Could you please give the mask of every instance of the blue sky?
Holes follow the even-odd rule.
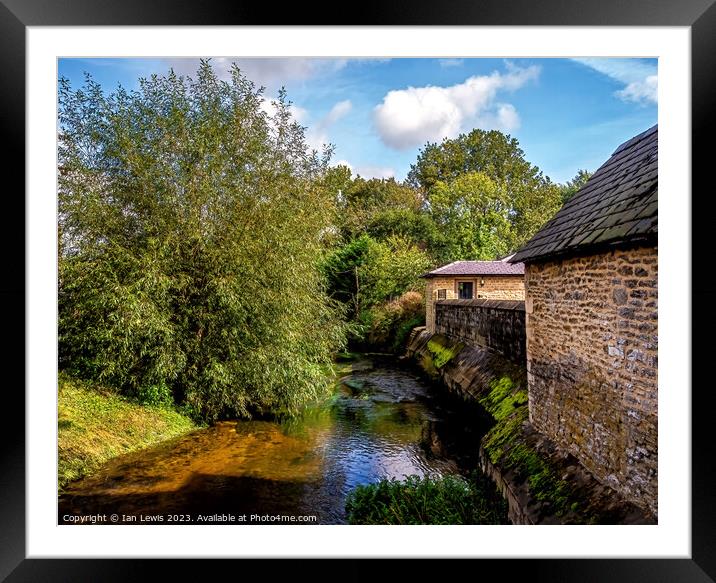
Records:
[[[213,58],[215,69],[224,77],[233,60],[255,84],[265,86],[267,99],[274,98],[280,86],[285,86],[297,119],[306,127],[309,143],[316,147],[327,141],[335,145],[333,163],[347,163],[356,174],[366,177],[393,177],[403,180],[425,142],[452,138],[476,128],[501,130],[518,139],[527,158],[555,182],[566,182],[580,169],[596,170],[619,144],[657,123],[657,61],[653,59],[602,58],[586,59],[405,59]],[[129,89],[138,88],[138,79],[155,73],[164,74],[172,67],[179,74],[193,75],[199,62],[195,59],[60,59],[59,74],[68,78],[76,89],[82,85],[86,71],[109,92],[119,84]]]

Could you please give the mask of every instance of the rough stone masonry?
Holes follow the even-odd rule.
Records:
[[[608,251],[586,256],[532,263],[526,266],[526,323],[530,419],[533,425],[571,453],[601,481],[611,486],[626,498],[657,513],[657,348],[658,342],[657,301],[657,247],[649,246]]]

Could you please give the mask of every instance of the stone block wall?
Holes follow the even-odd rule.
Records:
[[[430,333],[435,333],[435,303],[438,299],[438,290],[445,290],[445,299],[454,299],[458,297],[457,290],[459,282],[469,281],[473,282],[474,299],[513,300],[525,300],[525,285],[523,277],[507,276],[461,277],[449,276],[451,277],[439,277],[427,279],[426,288],[426,328]],[[484,280],[484,285],[479,284]]]
[[[435,305],[435,331],[455,341],[460,341],[473,346],[488,348],[499,353],[513,362],[524,366],[526,357],[525,342],[525,319],[524,302],[511,300],[455,300],[439,300]]]
[[[573,454],[595,477],[638,505],[657,513],[657,250],[653,247],[611,251],[584,257],[526,265],[527,360],[530,420],[534,426]]]

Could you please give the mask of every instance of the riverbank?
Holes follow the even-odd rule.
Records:
[[[144,406],[130,402],[114,393],[108,388],[87,383],[61,374],[58,379],[58,488],[60,492],[70,482],[91,474],[107,461],[122,454],[148,447],[199,428],[192,420],[170,408]]]
[[[63,524],[80,524],[70,517],[98,514],[138,517],[146,515],[179,516],[196,524],[198,517],[216,514],[294,516],[298,525],[307,516],[315,517],[315,524],[346,524],[346,498],[358,487],[412,475],[438,479],[448,476],[465,476],[479,466],[478,446],[484,431],[476,426],[474,416],[466,414],[464,404],[435,390],[419,373],[388,355],[340,354],[325,373],[338,380],[327,397],[307,405],[298,416],[224,421],[150,447],[110,459],[94,474],[67,484],[58,499],[58,520]],[[448,481],[445,488],[424,488],[415,494],[436,493],[426,508],[419,507],[422,516],[434,520],[438,510],[444,518],[447,502],[464,497],[454,481]],[[398,508],[404,522],[408,521],[405,503]],[[418,498],[400,498],[404,503],[418,502]]]

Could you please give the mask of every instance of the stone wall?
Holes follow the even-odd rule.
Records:
[[[473,289],[474,299],[517,300],[525,300],[525,285],[523,277],[507,276],[461,277],[449,276],[451,277],[442,277],[428,278],[426,284],[426,328],[431,332],[435,333],[435,303],[438,299],[438,290],[445,290],[445,299],[457,299],[458,282],[473,281]]]
[[[524,365],[526,357],[525,342],[525,314],[524,301],[496,300],[442,300],[435,303],[435,332],[446,336],[453,340],[491,349],[498,352],[515,363]]]
[[[526,285],[527,341],[530,421],[537,430],[544,433],[575,456],[598,479],[635,503],[657,513],[657,248],[646,247],[630,250],[616,250],[590,256],[526,265]]]

